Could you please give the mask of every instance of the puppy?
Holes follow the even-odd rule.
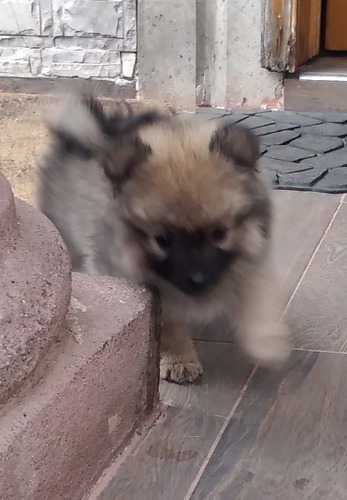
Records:
[[[73,269],[95,275],[104,274],[125,277],[159,289],[162,302],[161,377],[178,383],[191,382],[202,374],[202,368],[188,332],[193,324],[205,324],[221,314],[229,318],[245,351],[258,363],[269,365],[284,361],[289,354],[288,329],[281,321],[282,304],[275,286],[270,264],[271,224],[271,205],[268,191],[256,168],[259,152],[258,144],[251,132],[237,126],[219,124],[218,120],[204,121],[189,115],[170,115],[157,112],[150,112],[133,115],[119,111],[108,116],[96,99],[70,99],[66,106],[51,115],[48,126],[52,134],[50,149],[42,160],[39,190],[39,206],[60,231],[70,253]]]

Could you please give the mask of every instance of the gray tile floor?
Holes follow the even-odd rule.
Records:
[[[275,224],[274,258],[282,288],[287,298],[286,317],[293,327],[295,348],[289,363],[279,372],[272,372],[253,367],[241,354],[227,329],[212,328],[197,336],[196,344],[206,371],[199,384],[183,387],[161,382],[163,416],[139,445],[121,464],[111,467],[89,500],[131,500],[139,498],[146,500],[279,500],[345,500],[347,488],[347,427],[346,423],[347,407],[347,315],[346,310],[347,228],[347,206],[343,195],[285,191],[274,191],[276,217]]]

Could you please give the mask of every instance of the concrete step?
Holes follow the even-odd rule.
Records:
[[[105,277],[93,278],[78,274],[72,274],[72,294],[69,262],[66,250],[58,233],[48,219],[25,203],[16,201],[16,212],[11,191],[4,178],[0,175],[0,233],[8,236],[2,240],[0,256],[1,281],[0,292],[0,386],[2,398],[0,409],[0,498],[6,500],[80,500],[93,486],[101,473],[123,449],[136,429],[140,426],[155,412],[158,401],[158,387],[157,310],[148,291],[118,279]]]

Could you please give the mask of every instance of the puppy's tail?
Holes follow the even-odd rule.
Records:
[[[78,150],[79,154],[84,151],[87,155],[100,149],[104,149],[111,140],[136,131],[139,127],[150,124],[164,118],[164,115],[156,111],[152,111],[144,112],[138,115],[126,116],[120,111],[114,113],[110,116],[107,116],[100,102],[96,99],[92,97],[69,96],[61,105],[52,111],[46,118],[46,122],[48,129],[54,138],[66,149],[73,153]]]

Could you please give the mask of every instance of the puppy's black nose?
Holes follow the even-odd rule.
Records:
[[[206,277],[200,272],[194,272],[188,276],[187,282],[192,289],[198,291],[203,289],[206,285]]]

